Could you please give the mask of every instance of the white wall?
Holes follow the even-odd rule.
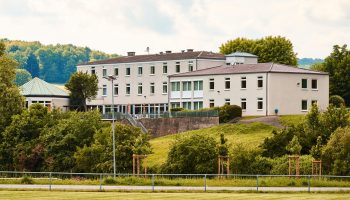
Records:
[[[308,108],[312,107],[311,106],[311,100],[317,100],[320,108],[324,110],[328,107],[329,97],[329,75],[299,74],[281,73],[269,73],[268,80],[268,103],[268,115],[275,115],[274,109],[279,109],[279,115],[298,114],[306,114],[307,112],[301,110],[301,101],[304,99],[308,101]],[[318,79],[318,89],[316,90],[311,89],[311,79]],[[308,83],[308,89],[301,89],[301,79],[306,78]]]

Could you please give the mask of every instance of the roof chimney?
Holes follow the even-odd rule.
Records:
[[[164,54],[162,53],[164,52],[159,52],[160,55]]]
[[[135,56],[135,52],[127,52],[127,56]]]
[[[187,52],[193,52],[193,49],[187,49]]]
[[[168,50],[164,52],[167,54],[169,54],[173,51]]]
[[[185,51],[186,50],[181,50],[181,53],[184,53]]]

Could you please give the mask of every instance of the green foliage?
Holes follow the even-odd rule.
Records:
[[[179,107],[177,108],[171,108],[170,110],[171,112],[175,112],[184,111],[184,108]]]
[[[112,185],[117,184],[117,181],[112,177],[108,177],[103,180],[103,184],[108,185]]]
[[[319,160],[321,158],[322,154],[322,137],[320,136],[318,136],[316,145],[311,148],[310,153],[313,157],[314,159]]]
[[[288,166],[289,168],[288,161],[288,155],[282,155],[284,156],[273,158],[275,159],[270,159],[270,163],[272,167],[270,174],[275,175],[279,175],[283,174],[287,175],[288,173]],[[311,172],[312,168],[311,167],[313,158],[309,155],[304,155],[299,157],[300,161],[300,174],[301,174],[305,175],[313,173]],[[295,170],[295,162],[292,162],[292,170]]]
[[[297,62],[296,54],[293,50],[293,46],[290,40],[289,40],[284,37],[279,36],[275,37],[271,36],[268,36],[263,38],[254,40],[255,39],[237,38],[233,40],[230,40],[220,46],[220,52],[224,54],[229,54],[233,52],[239,51],[246,52],[254,54],[258,56],[259,62],[272,62],[296,66]]]
[[[324,169],[334,175],[350,175],[350,170],[349,172],[350,164],[349,162],[350,158],[350,127],[345,127],[347,128],[340,128],[335,131],[331,136],[328,142],[324,147],[322,153],[322,158]]]
[[[338,108],[342,106],[345,106],[345,101],[341,96],[337,95],[334,95],[330,96],[329,100],[329,104],[331,104],[336,107]]]
[[[242,111],[241,107],[240,107],[236,105],[227,105],[226,103],[226,105],[219,107],[213,108],[216,109],[219,111],[219,119],[220,123],[225,123],[230,121],[236,118],[241,117],[242,117]]]
[[[178,137],[171,146],[169,151],[167,160],[163,167],[162,171],[166,173],[175,173],[179,174],[194,173],[206,174],[215,173],[217,169],[216,167],[217,163],[217,158],[218,154],[217,149],[217,143],[214,138],[206,135],[200,134],[194,134],[182,137]]]
[[[18,86],[20,86],[26,83],[32,79],[32,76],[31,75],[27,70],[23,69],[16,69],[16,79],[15,79],[17,87]]]
[[[270,160],[264,157],[262,157],[261,158],[259,149],[250,149],[245,146],[241,144],[238,144],[233,147],[230,155],[231,163],[231,165],[230,163],[232,173],[237,174],[269,174],[270,171],[272,167],[270,163]]]
[[[14,83],[15,82],[16,70],[17,63],[7,55],[4,51],[4,45],[0,40],[0,114],[0,133],[2,133],[6,126],[11,123],[11,116],[18,114],[22,111],[23,107],[24,99],[20,94],[19,90]],[[1,141],[1,136],[0,139]]]
[[[228,150],[227,139],[225,139],[224,134],[225,133],[221,133],[220,136],[220,143],[218,147],[218,151],[219,155],[223,156],[227,156],[228,154]]]
[[[32,177],[25,175],[21,178],[21,179],[20,183],[23,184],[34,184],[34,182],[32,178]]]
[[[32,77],[39,77],[44,80],[53,83],[65,83],[69,78],[71,73],[76,72],[76,64],[119,56],[115,54],[111,55],[99,51],[95,51],[85,47],[78,47],[70,44],[60,45],[62,44],[52,45],[44,45],[39,42],[30,42],[4,39],[0,39],[0,41],[4,42],[6,46],[6,50],[9,55],[19,63],[19,68],[25,69],[31,73]]]
[[[74,155],[75,160],[76,158],[77,170],[83,172],[113,172],[112,163],[113,158],[112,149],[112,142],[111,129],[108,127],[103,129],[95,134],[93,143],[90,145],[86,145],[83,147],[78,148],[77,152]],[[151,150],[149,142],[149,135],[141,132],[140,128],[137,128],[117,123],[115,126],[116,152],[116,162],[117,172],[122,173],[128,173],[132,172],[132,154],[150,154]]]
[[[96,75],[82,72],[76,72],[71,75],[71,76],[69,80],[65,85],[65,86],[70,92],[70,97],[71,105],[76,106],[78,110],[82,110],[87,111],[86,100],[90,100],[97,95],[98,87],[98,80]]]
[[[299,142],[299,140],[297,136],[295,135],[294,135],[292,140],[290,142],[286,147],[287,151],[294,155],[300,155],[300,154],[302,147]]]
[[[350,105],[350,51],[347,47],[347,45],[340,46],[336,44],[333,48],[333,52],[325,59],[324,63],[317,65],[315,68],[329,73],[329,84],[330,95],[338,95],[344,98],[346,105]]]

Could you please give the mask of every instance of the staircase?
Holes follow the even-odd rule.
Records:
[[[148,131],[140,121],[138,121],[134,118],[128,113],[125,114],[126,119],[130,122],[129,123],[135,127],[136,127],[140,128],[143,133],[147,133]]]

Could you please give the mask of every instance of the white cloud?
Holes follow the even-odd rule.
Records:
[[[0,0],[0,21],[2,28],[0,37],[25,40],[37,40],[46,44],[63,43],[71,43],[77,45],[86,46],[111,53],[125,54],[125,52],[134,50],[139,54],[144,53],[145,48],[149,46],[152,52],[168,50],[178,51],[182,49],[191,48],[202,50],[218,51],[218,47],[225,41],[239,37],[258,38],[270,35],[280,35],[289,38],[293,43],[296,51],[300,57],[324,57],[328,55],[334,44],[344,44],[350,41],[350,13],[350,2],[346,0],[336,0],[332,1],[324,0],[268,0],[264,1],[256,0],[241,1],[237,0],[172,0],[168,1],[158,0],[136,0],[132,1],[98,0],[10,0]]]

